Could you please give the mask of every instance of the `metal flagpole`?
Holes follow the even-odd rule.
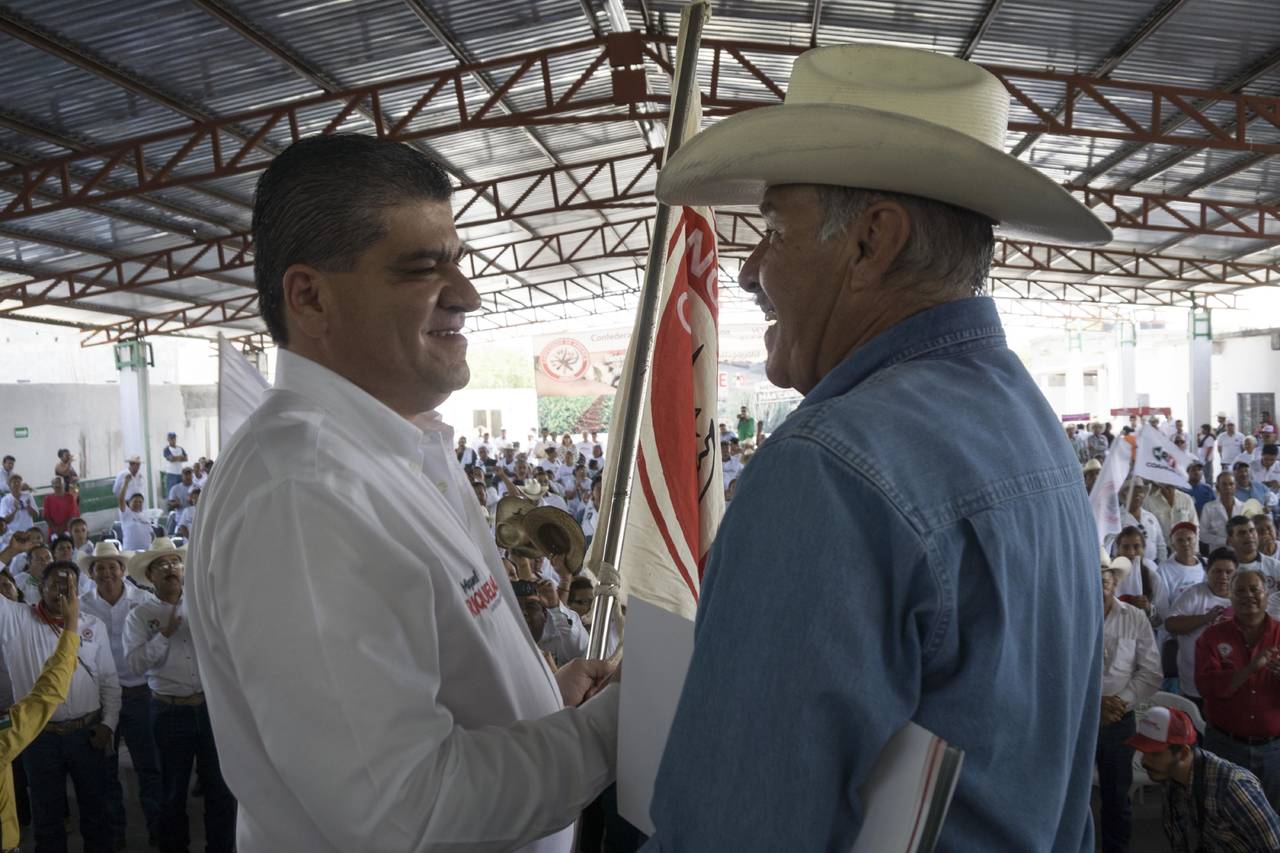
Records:
[[[665,263],[666,243],[670,220],[670,206],[658,202],[633,338],[636,343],[632,374],[628,383],[621,434],[618,443],[617,467],[599,567],[593,567],[599,580],[594,599],[587,659],[603,659],[620,587],[618,568],[640,440],[640,426],[644,403],[651,380],[651,363]],[[682,12],[682,37],[671,101],[666,157],[670,158],[679,147],[686,131],[688,109],[696,81],[697,58],[702,31],[710,12],[709,0],[694,0]],[[610,452],[615,447],[611,439]]]

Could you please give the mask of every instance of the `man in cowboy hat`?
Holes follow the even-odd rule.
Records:
[[[412,148],[388,140],[338,133],[298,141],[274,160],[258,181],[253,222],[255,274],[266,322],[281,349],[274,387],[222,454],[203,498],[191,566],[189,611],[227,779],[240,801],[238,853],[501,849],[561,853],[571,847],[575,816],[613,780],[618,690],[603,686],[612,669],[601,661],[576,661],[552,674],[526,629],[488,526],[455,455],[453,432],[434,411],[469,380],[464,316],[482,303],[461,268],[462,245],[453,223],[449,180],[438,164]]]
[[[106,627],[96,617],[82,612],[79,619],[80,649],[77,665],[66,700],[56,709],[44,731],[25,749],[22,758],[28,781],[36,847],[40,851],[66,850],[67,778],[71,780],[75,793],[80,832],[86,853],[105,853],[113,848],[105,795],[107,752],[111,746],[120,711],[120,690]],[[14,698],[29,694],[47,660],[54,651],[64,626],[60,600],[76,596],[80,568],[73,562],[53,562],[42,573],[37,597],[27,599],[33,606],[0,601],[0,643]]]
[[[126,468],[120,471],[117,475],[112,488],[113,493],[118,499],[123,498],[126,504],[130,501],[133,495],[142,495],[145,501],[146,490],[145,479],[140,473],[142,458],[136,454],[129,456],[126,460]]]
[[[983,294],[994,247],[993,225],[1053,242],[1104,243],[1109,229],[1051,179],[1003,151],[1009,98],[1003,83],[977,65],[933,53],[886,46],[854,45],[813,49],[796,59],[784,105],[754,109],[724,119],[684,143],[659,174],[657,196],[669,204],[759,205],[766,234],[744,264],[738,280],[765,312],[768,379],[806,398],[758,451],[740,479],[705,569],[693,655],[653,797],[654,849],[850,849],[864,820],[859,790],[888,739],[912,720],[966,751],[964,776],[941,831],[941,847],[960,850],[1092,850],[1090,791],[1099,722],[1101,639],[1097,573],[1098,540],[1075,454],[1049,405],[1005,339],[994,303]],[[776,585],[780,567],[793,567],[824,594],[780,599],[759,593]],[[1018,728],[974,725],[994,708],[1019,721]],[[925,448],[940,464],[921,470],[917,461]],[[881,423],[912,425],[885,433]]]
[[[1101,721],[1096,754],[1101,808],[1101,844],[1103,853],[1128,852],[1131,833],[1131,812],[1129,798],[1133,767],[1133,750],[1125,744],[1135,731],[1134,708],[1148,700],[1161,687],[1162,671],[1152,629],[1144,611],[1116,599],[1116,588],[1130,571],[1131,562],[1124,557],[1111,558],[1103,551],[1101,567],[1104,616]]]
[[[93,580],[94,587],[80,596],[84,612],[97,618],[105,625],[121,691],[121,709],[114,739],[115,750],[108,756],[106,799],[113,839],[118,848],[126,840],[127,822],[117,752],[121,738],[127,744],[137,778],[140,801],[149,836],[156,843],[161,794],[161,782],[150,722],[150,692],[145,675],[132,672],[125,657],[124,634],[127,617],[139,605],[151,596],[133,583],[126,582],[126,561],[132,554],[119,550],[115,542],[99,542],[91,554],[78,554],[76,561],[82,572]]]
[[[151,691],[150,710],[151,727],[159,759],[161,800],[155,832],[161,853],[185,853],[189,845],[189,829],[186,806],[193,764],[203,785],[206,850],[210,853],[230,853],[235,847],[236,802],[223,778],[204,693],[197,654],[187,617],[187,603],[183,595],[186,547],[176,548],[170,540],[161,536],[146,550],[130,557],[126,566],[131,579],[154,586],[156,596],[147,596],[127,616],[124,629],[125,655],[132,673],[145,677]]]

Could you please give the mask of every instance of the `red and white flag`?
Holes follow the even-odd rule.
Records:
[[[624,590],[690,620],[695,616],[703,569],[725,507],[718,429],[718,256],[713,214],[710,208],[672,207],[669,234],[653,236],[666,246],[656,334],[652,351],[651,378],[640,416],[640,442],[618,568]],[[630,381],[634,381],[637,337],[633,334],[608,434],[620,438]],[[589,565],[599,565],[617,473],[615,466],[606,466],[602,495],[602,509]],[[698,130],[701,100],[694,94],[688,118],[686,139]]]

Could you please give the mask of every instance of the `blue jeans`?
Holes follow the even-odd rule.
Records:
[[[141,804],[149,835],[157,836],[162,792],[160,775],[150,721],[150,692],[144,685],[137,688],[122,687],[122,707],[115,737],[116,750],[122,739],[127,744],[137,778]],[[126,813],[123,787],[120,777],[118,752],[107,757],[107,780],[106,784],[107,804],[113,839],[117,842],[126,838]]]
[[[1124,741],[1135,734],[1135,721],[1133,712],[1128,712],[1117,722],[1100,727],[1096,755],[1100,787],[1102,853],[1128,853],[1131,835],[1131,806],[1129,796],[1133,775],[1133,749],[1125,745]]]
[[[171,705],[154,698],[150,702],[152,728],[160,762],[162,785],[162,806],[159,818],[159,845],[162,853],[186,853],[190,841],[186,804],[193,766],[197,766],[204,791],[206,852],[211,853],[232,853],[235,841],[236,803],[222,777],[210,722],[206,705]]]
[[[58,734],[46,729],[23,751],[22,760],[29,781],[36,853],[66,853],[68,847],[64,819],[67,813],[66,780],[69,774],[74,788],[85,853],[106,853],[111,850],[112,841],[105,803],[105,753],[89,744],[91,726],[65,734]]]
[[[1209,725],[1204,738],[1204,748],[1224,759],[1250,771],[1257,777],[1266,796],[1273,809],[1280,810],[1280,738],[1266,744],[1252,746],[1234,739],[1215,726]]]

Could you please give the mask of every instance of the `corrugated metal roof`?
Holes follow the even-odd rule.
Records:
[[[67,152],[56,140],[90,147],[190,125],[191,115],[226,116],[315,96],[326,86],[350,88],[453,68],[458,53],[484,62],[591,39],[594,27],[609,28],[597,2],[594,22],[578,0],[507,0],[438,3],[397,0],[215,0],[286,55],[268,52],[195,3],[172,0],[9,0],[5,13],[73,51],[131,78],[128,88],[17,38],[0,35],[0,159],[32,163]],[[1105,70],[1114,79],[1217,89],[1250,76],[1245,92],[1280,95],[1280,4],[1241,0],[1186,0],[1144,39],[1136,38],[1161,3],[1156,0],[1004,0],[972,54],[981,63],[1092,74]],[[133,255],[247,227],[257,171],[97,204],[42,213],[0,227],[0,285],[20,281],[22,269],[39,274],[86,267],[112,256]],[[957,55],[970,45],[991,3],[984,0],[824,0],[815,29],[813,0],[718,0],[705,37],[799,47],[859,41],[906,45]],[[1061,183],[1073,183],[1109,163],[1089,184],[1239,201],[1277,201],[1274,157],[1076,136],[1043,135],[1020,155]],[[652,145],[635,121],[612,121],[439,133],[413,144],[446,160],[461,180],[491,180],[551,166],[638,155]],[[474,226],[495,216],[490,199],[477,200],[458,224],[471,247],[494,255],[503,244],[643,216],[642,200],[600,210],[547,211],[564,192],[534,181],[504,187],[505,203],[529,188],[522,208],[542,213]],[[62,306],[25,309],[23,315],[97,325],[130,312],[153,313],[249,292],[251,271],[244,269],[88,298],[84,310]],[[1115,246],[1189,256],[1280,259],[1273,242],[1120,228]],[[568,275],[633,270],[636,260],[616,256],[482,280],[481,288],[514,287],[513,295],[534,293],[521,284],[563,280]],[[546,92],[533,72],[506,91],[492,115],[542,106]],[[682,2],[649,0],[649,22],[628,2],[631,25],[675,34]],[[599,47],[553,57],[547,63],[557,88],[578,79],[600,53]],[[717,71],[718,90],[730,96],[761,98],[761,83],[747,71],[730,62]],[[743,50],[760,70],[785,87],[795,51]],[[408,126],[423,131],[456,121],[457,103],[437,97]],[[422,84],[388,90],[380,103],[384,114],[398,119],[423,95]],[[1121,127],[1104,107],[1084,99],[1075,105],[1077,119],[1101,127]],[[490,99],[489,83],[473,72],[462,77],[461,94],[472,107]],[[249,158],[263,162],[290,141],[288,124],[280,123]],[[298,130],[315,133],[331,122],[333,107],[303,109]],[[208,143],[197,145],[174,174],[193,174],[214,162]],[[1045,104],[1060,97],[1061,85],[1022,79],[1018,84]],[[582,95],[608,99],[612,90],[607,75],[595,75],[581,88]],[[649,92],[666,93],[670,81],[652,61],[646,61]],[[1150,107],[1139,97],[1109,90],[1108,95],[1138,116]],[[149,150],[153,167],[180,148],[177,138]],[[341,129],[371,133],[371,119],[355,111]],[[618,164],[619,181],[635,178],[645,161],[643,157]],[[1252,138],[1280,143],[1280,129],[1258,121]],[[704,50],[699,80],[709,87],[711,51]],[[1205,106],[1206,115],[1229,121],[1228,105]],[[442,26],[447,44],[422,20],[422,10]],[[624,245],[642,253],[646,238],[631,233]],[[651,192],[656,176],[650,169],[634,186]],[[514,59],[489,71],[499,81],[517,64]],[[1033,114],[1015,102],[1010,116],[1029,121]],[[0,185],[0,207],[14,198],[12,186]],[[123,165],[102,186],[124,185]],[[80,167],[68,176],[78,186],[91,173]],[[1018,147],[1026,135],[1010,131],[1005,146]],[[1204,134],[1193,121],[1179,132]],[[1202,189],[1206,174],[1219,177]]]

